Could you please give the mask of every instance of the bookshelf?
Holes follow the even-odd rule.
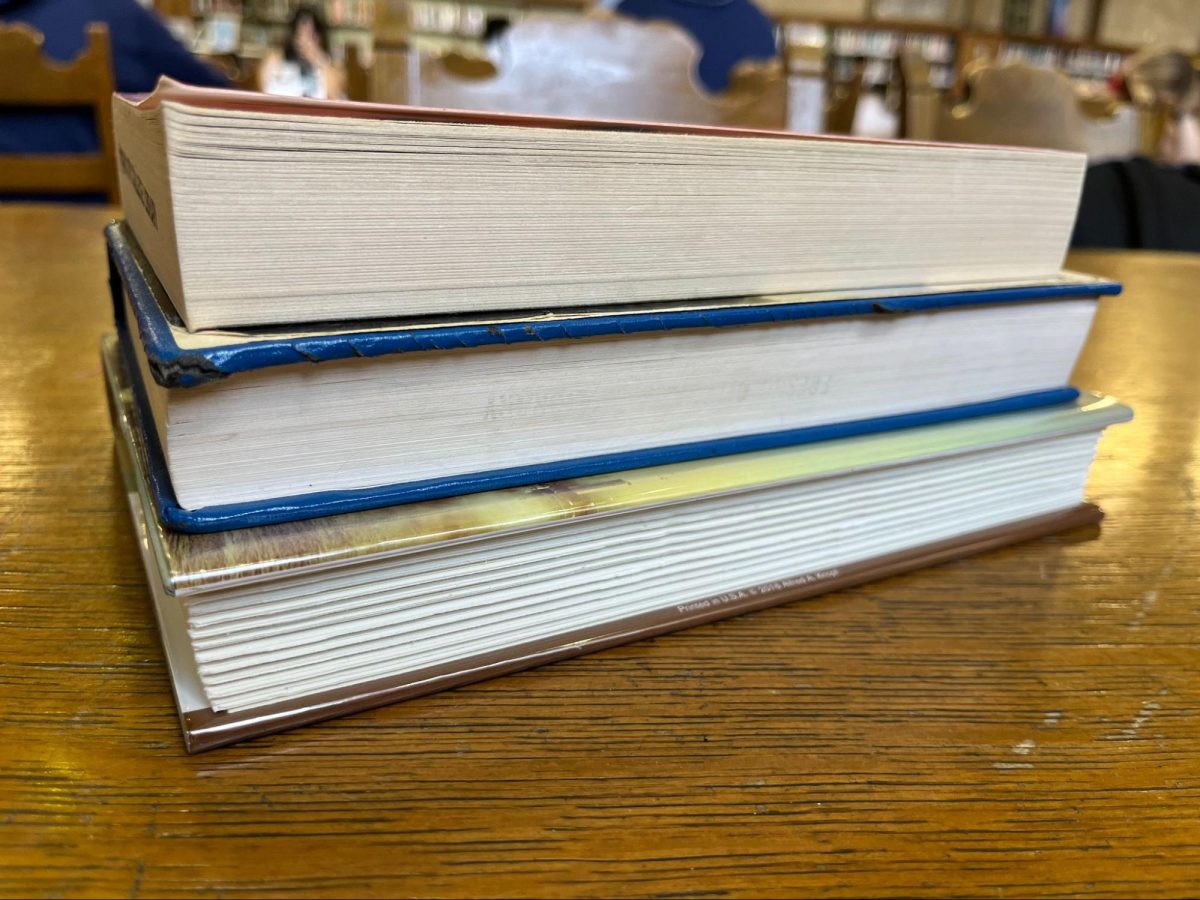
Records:
[[[959,72],[977,58],[991,58],[1000,62],[1021,61],[1035,66],[1056,69],[1078,83],[1087,84],[1102,84],[1118,71],[1126,58],[1137,50],[1132,47],[1050,37],[964,32],[960,39],[958,65]]]
[[[190,0],[190,16],[194,25],[195,47],[200,52],[231,54],[244,59],[260,59],[272,49],[281,45],[286,33],[288,20],[300,4],[299,0],[198,0]],[[324,0],[320,3],[330,30],[331,51],[336,60],[344,60],[346,47],[351,44],[358,46],[362,52],[369,53],[372,45],[376,0]]]
[[[944,93],[956,90],[961,84],[963,69],[975,59],[1017,60],[1057,70],[1083,85],[1099,85],[1106,81],[1134,51],[1133,47],[1032,35],[984,32],[932,22],[803,18],[778,16],[780,45],[791,70],[811,72],[815,59],[833,82],[846,82],[861,66],[864,89],[880,89],[897,82],[900,55],[916,50],[929,66],[931,85]],[[580,14],[590,6],[590,0],[486,0],[482,3],[459,0],[323,0],[335,59],[344,60],[347,45],[356,44],[361,58],[370,59],[375,42],[383,46],[410,46],[430,52],[458,51],[477,56],[491,23],[516,21],[534,12]],[[198,52],[230,54],[244,60],[257,60],[282,42],[287,22],[299,0],[162,0],[159,5],[189,8]],[[235,20],[236,49],[211,48],[213,34],[230,40],[230,19]]]
[[[781,23],[782,43],[789,60],[795,60],[802,48],[810,51],[819,47],[823,52],[828,72],[834,81],[847,81],[858,67],[862,66],[864,87],[887,86],[895,80],[899,57],[906,51],[917,51],[930,66],[931,82],[940,89],[950,88],[956,81],[959,33],[957,29],[926,23],[878,23],[843,20],[785,20]]]
[[[456,0],[411,0],[407,5],[407,41],[416,48],[433,51],[480,49],[490,22],[514,22],[533,12],[579,14],[589,7],[587,0],[498,0],[481,3],[463,3]],[[390,5],[395,0],[383,0]]]
[[[1049,37],[982,32],[928,23],[877,21],[805,20],[783,20],[781,27],[784,47],[790,59],[795,59],[803,49],[821,48],[830,77],[837,82],[849,79],[858,66],[862,66],[864,87],[887,85],[895,79],[900,54],[916,50],[929,65],[932,86],[944,91],[958,87],[965,67],[977,58],[991,58],[1003,62],[1019,60],[1036,66],[1055,69],[1081,84],[1103,84],[1137,48]]]

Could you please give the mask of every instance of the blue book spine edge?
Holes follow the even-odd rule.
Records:
[[[876,298],[766,304],[717,306],[703,309],[629,310],[575,317],[566,312],[550,320],[535,318],[529,320],[397,328],[364,332],[347,331],[311,338],[270,338],[202,349],[184,349],[175,341],[170,324],[137,259],[137,254],[117,222],[106,227],[110,261],[110,280],[117,322],[124,320],[123,283],[130,294],[138,334],[155,381],[166,388],[184,388],[198,386],[239,373],[268,367],[415,352],[456,350],[480,347],[690,329],[734,327],[826,318],[894,314],[947,308],[1119,294],[1122,286],[1115,282],[1061,284]]]
[[[171,530],[188,533],[207,533],[270,525],[488,491],[728,455],[786,447],[1070,403],[1079,398],[1078,390],[1068,387],[919,412],[766,433],[674,445],[495,470],[464,475],[344,491],[326,491],[254,502],[185,509],[179,505],[172,487],[158,435],[150,417],[148,399],[135,366],[129,328],[117,327],[127,375],[135,396],[135,422],[146,450],[150,492],[162,524]]]

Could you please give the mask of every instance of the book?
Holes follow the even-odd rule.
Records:
[[[411,504],[326,518],[210,534],[181,534],[164,528],[156,515],[148,473],[147,441],[134,413],[133,386],[114,337],[102,349],[125,490],[160,625],[188,750],[197,751],[525,668],[1097,521],[1099,510],[1083,502],[1084,482],[1102,429],[1129,418],[1129,410],[1109,398],[1083,394],[1071,403],[1001,415]]]
[[[707,127],[466,112],[290,98],[188,87],[164,79],[152,95],[114,98],[114,121],[123,212],[181,318],[191,330],[346,319],[539,309],[787,292],[1022,281],[1053,278],[1063,264],[1085,169],[1084,155],[1036,149],[905,142]]]
[[[200,532],[257,525],[815,441],[1064,402],[1076,395],[1065,383],[1089,328],[1097,297],[1119,291],[1119,284],[1065,272],[1039,283],[980,290],[843,292],[570,310],[533,317],[408,319],[305,330],[268,328],[190,334],[177,319],[135,241],[116,224],[108,229],[117,326],[130,360],[140,415],[149,430],[160,519],[179,531]]]

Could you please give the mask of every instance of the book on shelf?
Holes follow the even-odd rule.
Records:
[[[544,309],[794,292],[1039,281],[1057,276],[1068,244],[1085,166],[1084,155],[1034,149],[901,142],[697,126],[527,116],[298,99],[188,87],[164,80],[151,96],[114,98],[114,122],[124,214],[183,322],[192,330],[347,319]]]
[[[161,515],[170,527],[194,532],[243,527],[869,433],[1058,403],[1076,396],[1066,384],[1100,297],[1120,290],[1115,283],[1065,272],[1035,283],[948,286],[939,291],[869,290],[572,309],[529,317],[441,317],[325,326],[190,333],[180,323],[137,245],[121,225],[108,228],[116,320],[132,371],[139,412],[163,463],[152,471]]]
[[[1083,502],[1084,484],[1101,429],[1128,418],[1129,411],[1110,399],[1084,394],[1069,404],[437,500],[282,524],[208,534],[181,534],[162,527],[151,482],[153,446],[135,413],[133,382],[114,337],[102,345],[118,454],[129,504],[162,632],[187,746],[197,751],[505,673],[1098,521],[1098,509]]]

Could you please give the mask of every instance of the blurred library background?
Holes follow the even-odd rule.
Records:
[[[90,23],[105,27],[95,52],[111,56],[116,91],[149,91],[160,74],[186,82],[295,95],[438,107],[765,128],[882,138],[1042,147],[1086,153],[1090,167],[1075,245],[1200,250],[1200,183],[1192,166],[1200,160],[1196,64],[1200,41],[1200,5],[1189,0],[535,0],[322,0],[0,0],[0,28],[45,32],[43,51],[61,64],[83,53]],[[6,113],[0,124],[0,153],[75,151],[107,145],[76,121],[72,138]]]

